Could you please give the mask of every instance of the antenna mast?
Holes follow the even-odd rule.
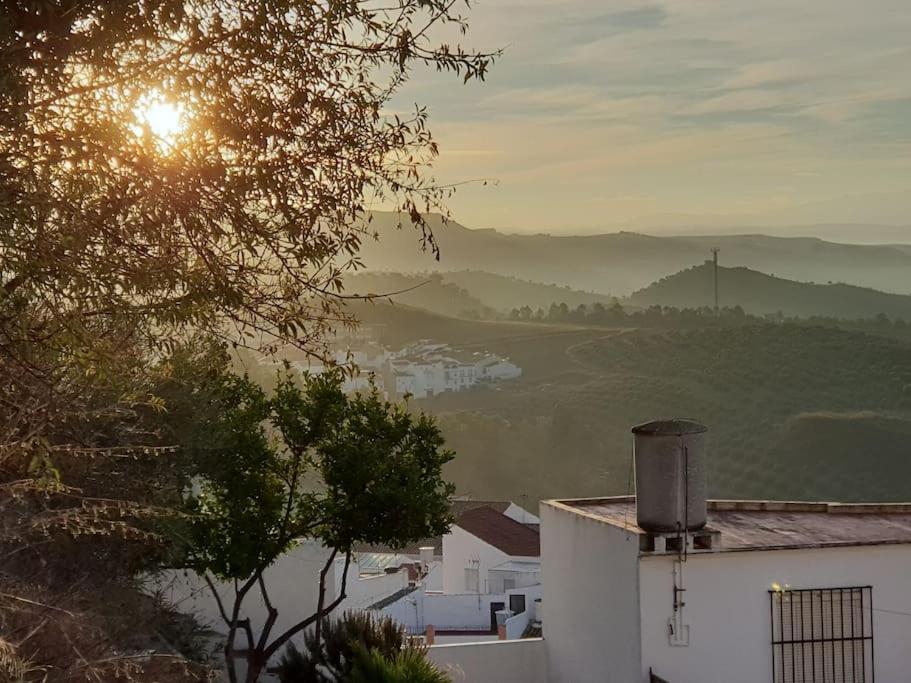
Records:
[[[713,247],[711,251],[713,255],[713,272],[714,294],[714,311],[717,316],[719,309],[718,273],[718,254],[720,250],[718,247]]]

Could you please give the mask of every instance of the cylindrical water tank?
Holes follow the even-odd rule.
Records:
[[[649,532],[668,532],[699,529],[705,526],[707,513],[704,439],[706,427],[694,421],[678,419],[651,422],[633,427],[636,487],[637,521],[639,527]]]

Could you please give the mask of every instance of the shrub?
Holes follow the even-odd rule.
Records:
[[[425,657],[425,651],[419,648],[411,647],[401,650],[389,658],[377,650],[367,650],[358,646],[355,651],[355,657],[349,681],[353,683],[450,683],[450,677],[439,669]]]
[[[327,620],[323,623],[321,636],[317,642],[315,631],[305,633],[303,652],[290,644],[282,658],[278,671],[281,683],[334,683],[351,680],[356,662],[360,665],[364,675],[373,675],[376,671],[374,659],[378,658],[394,664],[403,652],[414,652],[423,660],[423,651],[415,648],[406,648],[406,637],[402,628],[388,617],[378,617],[369,612],[347,612],[341,618]],[[396,666],[406,667],[414,665],[407,662]]]

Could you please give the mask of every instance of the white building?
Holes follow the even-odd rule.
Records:
[[[428,625],[435,628],[437,642],[496,640],[501,624],[506,638],[520,638],[536,617],[535,609],[541,598],[538,518],[512,502],[455,500],[453,506],[457,519],[450,531],[437,541],[427,539],[440,547],[440,563],[428,563],[430,571],[417,590],[382,606],[382,611],[400,623],[411,633],[424,633]],[[439,566],[442,572],[440,585],[435,582]]]
[[[478,372],[479,378],[491,381],[508,380],[517,378],[521,376],[522,372],[518,366],[506,359],[495,356],[489,356],[477,362]]]
[[[449,533],[443,536],[443,593],[493,593],[500,594],[515,588],[523,588],[540,583],[540,542],[538,529],[523,523],[486,506],[467,511],[456,520]]]
[[[649,681],[649,671],[674,683],[776,683],[788,681],[873,681],[907,681],[911,675],[911,505],[854,505],[754,502],[709,502],[708,532],[696,538],[684,555],[662,546],[636,525],[635,499],[628,498],[545,502],[542,506],[542,538],[548,594],[543,611],[551,681]]]
[[[859,683],[911,681],[911,504],[853,504],[753,501],[705,501],[704,426],[689,421],[669,419],[634,428],[637,497],[553,500],[540,504],[543,583],[547,588],[542,607],[543,639],[527,639],[507,647],[497,643],[431,647],[431,658],[453,672],[456,680],[537,683]]]
[[[304,539],[276,560],[264,573],[264,581],[270,600],[280,611],[272,633],[280,633],[316,611],[318,602],[319,574],[329,559],[331,551],[316,540]],[[413,583],[414,574],[408,567],[416,561],[409,557],[369,553],[356,553],[349,568],[345,588],[346,597],[336,610],[336,615],[352,609],[365,609],[385,599],[403,592]],[[227,634],[227,627],[219,613],[218,604],[203,578],[188,570],[167,570],[149,579],[146,584],[148,592],[159,592],[165,600],[181,611],[194,614],[205,625],[218,634]],[[240,617],[250,619],[252,626],[257,633],[266,620],[268,612],[259,589],[254,587],[244,599]],[[344,570],[344,555],[334,559],[326,580],[326,603],[333,602],[341,593]],[[234,592],[233,583],[215,582],[216,587],[227,609],[233,608]]]
[[[547,683],[840,683],[903,682],[911,678],[911,504],[864,505],[754,501],[709,501],[707,530],[691,537],[685,555],[667,547],[665,537],[651,535],[637,526],[634,497],[542,501],[541,512],[543,579],[548,591],[542,605],[544,639],[434,646],[428,656],[453,673],[454,681]]]

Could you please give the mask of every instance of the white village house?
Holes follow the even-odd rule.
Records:
[[[330,558],[330,550],[315,540],[304,538],[267,569],[263,577],[272,604],[286,607],[280,610],[273,632],[280,633],[317,609],[319,574]],[[338,606],[338,611],[366,609],[407,589],[421,571],[419,558],[404,555],[359,553],[353,557],[345,583],[346,599]],[[215,633],[225,635],[227,628],[219,612],[218,605],[204,579],[191,571],[169,570],[156,575],[147,584],[148,591],[160,592],[162,597],[181,610],[195,615]],[[250,619],[255,631],[266,621],[268,613],[259,590],[254,589],[244,598],[242,615]],[[333,560],[326,582],[326,601],[331,604],[341,593],[345,559],[342,555]],[[233,584],[216,581],[215,586],[228,611],[232,608],[234,596]]]
[[[432,397],[442,393],[463,391],[479,384],[511,380],[521,376],[523,370],[507,359],[487,352],[458,350],[445,344],[422,340],[396,350],[389,349],[375,341],[358,340],[334,351],[330,360],[333,366],[350,368],[354,373],[344,378],[343,389],[346,393],[367,390],[372,385],[389,398],[400,398],[409,395],[417,399]],[[292,368],[301,373],[318,375],[328,370],[326,365],[308,357],[291,361]],[[265,366],[281,367],[281,363],[265,357],[258,362]]]
[[[543,638],[430,647],[429,656],[459,681],[544,683],[859,683],[911,681],[911,504],[841,504],[756,501],[705,501],[702,427],[684,420],[645,424],[636,430],[636,473],[638,497],[542,501],[540,508],[543,581],[547,588],[543,606]]]
[[[911,680],[911,504],[856,504],[705,500],[703,426],[675,419],[635,428],[636,496],[542,501],[539,520],[512,503],[456,500],[457,521],[448,535],[394,555],[375,548],[358,549],[358,567],[349,577],[347,609],[375,609],[395,618],[414,634],[433,630],[428,656],[459,682],[489,683],[890,683]],[[268,577],[274,600],[313,611],[317,571],[325,559],[325,550],[308,541],[271,567]],[[198,584],[171,591],[179,607],[216,615],[214,605]],[[330,595],[337,595],[340,566],[331,575]],[[540,556],[532,544],[540,523]]]
[[[346,597],[336,610],[336,615],[348,610],[379,610],[396,619],[413,634],[424,633],[428,625],[438,624],[443,632],[439,641],[446,642],[446,630],[470,635],[475,641],[481,633],[496,639],[495,614],[511,607],[519,616],[510,623],[509,636],[517,638],[525,628],[529,615],[521,616],[527,601],[529,606],[540,594],[540,589],[506,591],[502,585],[498,592],[443,595],[444,548],[451,547],[451,532],[445,536],[426,539],[396,551],[384,547],[362,546],[355,548],[345,584]],[[272,604],[287,606],[280,610],[273,632],[280,633],[317,609],[319,573],[329,559],[331,551],[313,539],[302,539],[265,571],[264,580]],[[169,570],[148,580],[147,590],[156,592],[184,612],[193,613],[216,634],[226,635],[227,631],[216,601],[204,579],[191,571]],[[522,534],[532,560],[538,561],[538,519],[514,503],[507,501],[478,501],[457,498],[450,503],[459,520],[465,515],[480,510],[504,521],[508,532]],[[243,616],[248,617],[255,632],[265,622],[268,612],[260,592],[253,589],[244,600]],[[326,583],[326,602],[331,604],[341,593],[345,559],[340,554],[331,564]],[[233,585],[216,581],[215,585],[228,610],[233,604]],[[452,556],[457,563],[470,562],[461,556]],[[476,538],[472,548],[480,548],[484,543]],[[478,552],[469,549],[468,555],[474,557]],[[418,601],[418,611],[413,606]]]
[[[431,580],[422,582],[395,602],[383,605],[382,612],[403,625],[409,632],[417,634],[431,632],[435,642],[508,638],[520,638],[536,617],[536,607],[541,597],[539,520],[516,504],[507,502],[490,502],[477,506],[468,506],[464,501],[464,511],[457,518],[450,531],[442,537],[442,586]]]

